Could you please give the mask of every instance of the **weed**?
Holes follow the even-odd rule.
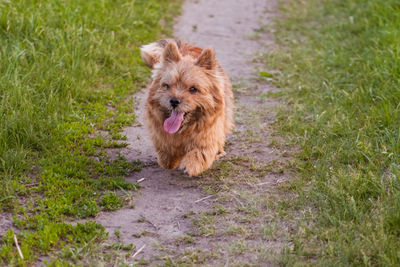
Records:
[[[106,192],[102,197],[100,201],[101,207],[102,205],[103,210],[107,211],[111,211],[116,210],[123,206],[123,203],[120,198],[116,193],[112,192]]]
[[[184,243],[189,244],[194,243],[194,239],[192,237],[188,236],[183,236],[176,239],[177,243]]]
[[[121,234],[119,230],[115,230],[114,233],[115,237],[116,236],[119,240],[121,236]]]
[[[189,218],[191,216],[195,215],[195,212],[191,210],[189,212],[181,216],[184,218]]]

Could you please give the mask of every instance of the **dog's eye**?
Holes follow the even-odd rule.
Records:
[[[165,83],[164,83],[163,82],[162,87],[167,90],[171,87],[167,84]]]
[[[189,90],[190,93],[194,94],[194,93],[198,92],[198,89],[195,87],[190,87]]]

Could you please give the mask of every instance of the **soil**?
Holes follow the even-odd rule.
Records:
[[[179,170],[167,171],[157,165],[155,153],[143,124],[143,114],[146,95],[146,88],[134,95],[138,120],[137,124],[124,130],[130,145],[121,152],[129,160],[142,160],[145,165],[141,171],[134,173],[125,179],[134,182],[141,181],[142,188],[134,195],[134,208],[124,208],[115,212],[102,213],[96,218],[97,222],[105,226],[112,239],[126,244],[133,243],[137,249],[144,248],[131,261],[145,260],[152,265],[163,263],[181,263],[214,266],[226,266],[247,264],[258,266],[274,266],[276,256],[284,245],[289,245],[284,233],[291,227],[277,217],[273,202],[281,196],[278,187],[289,175],[279,167],[286,161],[284,148],[270,145],[277,137],[271,136],[271,125],[275,120],[275,107],[279,104],[277,100],[259,97],[263,94],[277,89],[269,83],[259,81],[258,70],[263,67],[252,61],[260,51],[272,51],[275,45],[273,35],[257,30],[264,25],[269,25],[276,14],[276,4],[274,0],[261,1],[257,0],[187,0],[183,6],[183,13],[177,20],[174,32],[176,37],[203,47],[213,47],[218,59],[231,78],[235,91],[236,110],[235,115],[236,126],[233,134],[229,136],[226,148],[227,155],[214,164],[213,168],[200,177],[190,178]],[[120,233],[120,238],[114,235],[115,230]]]

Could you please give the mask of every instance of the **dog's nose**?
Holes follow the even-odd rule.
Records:
[[[171,106],[174,108],[175,108],[180,104],[180,100],[176,98],[171,98],[170,101]]]

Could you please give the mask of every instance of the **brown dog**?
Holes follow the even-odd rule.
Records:
[[[197,175],[209,168],[217,157],[224,154],[224,145],[226,136],[233,126],[233,95],[229,79],[222,67],[217,63],[213,50],[209,49],[204,50],[190,44],[175,40],[162,40],[141,47],[141,54],[144,61],[152,70],[153,74],[146,105],[146,116],[147,124],[153,143],[158,154],[158,164],[167,169],[173,169],[179,166],[185,170],[190,176]]]

